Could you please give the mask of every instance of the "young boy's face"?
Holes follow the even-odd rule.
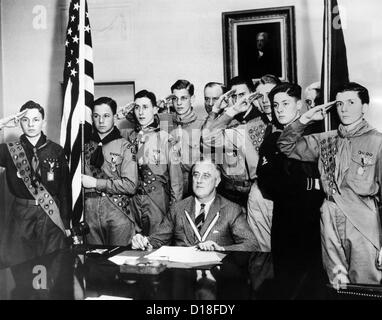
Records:
[[[343,125],[348,125],[353,123],[362,118],[367,104],[363,104],[356,91],[344,91],[346,92],[341,92],[337,94],[336,99],[337,103],[336,104],[339,117]]]
[[[34,108],[35,109],[28,109],[24,116],[20,119],[20,125],[24,134],[28,137],[31,138],[35,137],[41,134],[44,120],[42,116],[42,115],[38,109]]]
[[[112,110],[109,105],[105,104],[99,104],[101,105],[96,105],[95,104],[94,109],[92,114],[93,124],[96,130],[99,134],[107,134],[112,131],[112,130],[114,126],[114,115]]]

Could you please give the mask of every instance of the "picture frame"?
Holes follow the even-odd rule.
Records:
[[[94,99],[104,96],[110,97],[116,101],[117,105],[117,112],[121,108],[134,100],[135,90],[135,81],[115,81],[111,82],[94,82]],[[121,129],[128,129],[134,126],[130,121],[124,119],[118,121],[118,127]]]
[[[266,74],[274,74],[282,80],[297,83],[297,72],[295,32],[295,19],[294,6],[286,6],[284,7],[279,7],[227,12],[222,13],[223,46],[224,64],[224,72],[225,84],[233,77],[240,75],[255,80]]]
[[[116,101],[118,108],[119,108],[134,100],[135,90],[135,81],[115,81],[113,82],[94,82],[94,99],[96,99],[103,96],[107,96],[112,98]]]

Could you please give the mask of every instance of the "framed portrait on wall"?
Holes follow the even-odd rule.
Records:
[[[297,82],[296,57],[295,34],[295,25],[294,6],[269,8],[229,12],[222,12],[223,47],[224,61],[224,74],[226,83],[233,77],[239,75],[253,79],[257,79],[266,74],[274,74],[283,81]]]

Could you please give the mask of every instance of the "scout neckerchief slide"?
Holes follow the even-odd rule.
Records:
[[[203,235],[203,238],[200,234],[195,224],[186,210],[185,209],[185,213],[188,220],[195,234],[199,241],[200,242],[204,242],[206,239],[211,230],[216,223],[219,217],[219,212],[217,212],[215,217],[208,227],[206,231]]]
[[[34,191],[35,189],[30,178],[31,168],[30,164],[26,156],[26,153],[20,142],[11,143],[13,142],[7,144],[7,146],[14,164],[17,169],[17,176],[21,179],[30,193],[44,211],[56,226],[60,228],[62,232],[66,235],[65,227],[60,216],[59,209],[53,198],[43,185],[40,183],[36,189],[37,193],[36,195]]]

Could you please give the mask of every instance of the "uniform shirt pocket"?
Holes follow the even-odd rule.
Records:
[[[368,153],[357,153],[352,156],[349,169],[347,176],[347,180],[349,184],[356,193],[362,196],[366,196],[371,194],[375,192],[376,185],[374,181],[375,173],[376,161],[375,157]]]
[[[105,160],[106,163],[111,172],[116,173],[119,175],[120,175],[121,171],[121,166],[123,159],[122,155],[118,154],[110,154]]]

